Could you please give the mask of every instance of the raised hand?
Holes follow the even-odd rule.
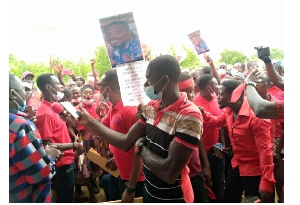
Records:
[[[55,70],[57,74],[61,74],[64,69],[64,68],[61,63],[60,65],[58,62],[51,61],[51,67]]]

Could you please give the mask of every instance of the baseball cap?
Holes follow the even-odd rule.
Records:
[[[22,80],[28,75],[32,75],[34,78],[34,74],[29,71],[25,71],[21,76],[21,80]]]

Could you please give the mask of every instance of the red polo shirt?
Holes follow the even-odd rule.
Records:
[[[240,176],[254,176],[261,175],[261,180],[259,188],[266,191],[273,192],[273,186],[275,183],[273,171],[274,167],[273,161],[272,140],[270,133],[270,128],[271,124],[270,120],[257,118],[249,106],[246,96],[235,121],[233,121],[234,112],[227,107],[223,115],[219,116],[213,116],[208,113],[204,113],[204,121],[215,125],[216,126],[228,125],[228,130],[234,153],[233,159],[230,161],[233,168],[239,165]]]
[[[50,140],[51,143],[71,143],[71,138],[70,138],[66,124],[62,119],[60,119],[59,115],[52,110],[50,102],[43,100],[42,101],[42,102],[36,113],[36,117],[37,119],[36,123],[35,123],[40,133],[42,140]],[[74,153],[72,149],[64,151],[64,154],[61,159],[57,164],[57,167],[59,167],[70,164],[74,161]]]
[[[219,141],[219,128],[214,126],[212,126],[208,123],[203,122],[203,132],[202,137],[204,142],[205,148],[207,153],[209,153],[214,144],[218,143]],[[219,105],[217,101],[217,96],[216,96],[210,101],[208,101],[200,95],[200,93],[196,96],[195,96],[193,101],[195,105],[199,106],[204,107],[204,110],[210,113],[214,116],[218,116],[218,115],[222,114],[222,110],[219,107]]]
[[[103,124],[111,129],[121,133],[126,134],[134,123],[138,120],[136,116],[137,111],[137,107],[135,106],[124,106],[121,100],[115,106],[110,108],[108,112],[101,122]],[[113,153],[115,162],[118,168],[119,168],[119,172],[122,179],[129,180],[132,167],[132,163],[134,151],[133,147],[127,152],[124,151],[120,149],[109,144],[109,148],[112,153]],[[139,177],[138,181],[144,181],[144,175],[142,172]]]

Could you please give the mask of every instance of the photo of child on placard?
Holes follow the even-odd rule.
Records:
[[[190,39],[194,46],[194,48],[196,51],[198,55],[199,55],[206,52],[210,51],[206,43],[201,36],[200,30],[198,30],[188,35],[189,39]]]
[[[108,55],[110,60],[111,66],[113,68],[120,64],[144,60],[142,48],[139,38],[132,11],[128,13],[121,14],[101,19],[99,19],[102,33],[104,38]]]

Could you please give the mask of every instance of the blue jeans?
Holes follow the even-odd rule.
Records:
[[[112,201],[120,199],[119,190],[119,180],[120,179],[116,178],[110,174],[106,174],[101,177],[101,183],[105,193],[106,199],[108,201]]]
[[[57,171],[55,175],[52,180],[52,186],[53,190],[55,190],[57,197],[57,203],[74,203],[74,194],[75,176],[74,172],[75,168],[74,163],[71,164],[62,166],[57,168]]]
[[[223,197],[224,193],[225,183],[224,184],[225,176],[225,159],[221,159],[215,156],[214,156],[210,153],[207,154],[210,165],[211,173],[211,179],[212,187],[211,185],[212,190],[215,195],[216,199],[214,200],[210,200],[210,202],[218,203],[222,202]]]

